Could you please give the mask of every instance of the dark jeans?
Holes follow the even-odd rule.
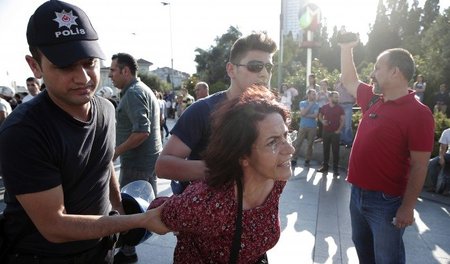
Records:
[[[439,156],[437,156],[429,160],[428,170],[427,175],[424,186],[426,188],[434,189],[436,187],[437,179],[440,169],[441,171],[441,166],[439,163]],[[450,154],[445,152],[444,156],[445,162],[445,173],[446,175],[450,175]]]
[[[165,119],[161,122],[160,127],[161,125],[161,131],[162,131],[164,130],[167,136],[169,134],[169,130],[166,123],[166,119]]]
[[[323,164],[324,167],[328,168],[329,161],[330,157],[330,147],[331,147],[333,155],[333,169],[338,169],[339,163],[339,147],[340,135],[339,133],[331,132],[324,130],[323,131],[322,135],[323,141],[323,153],[324,157]]]
[[[352,232],[352,239],[354,243],[360,263],[368,264],[377,263],[390,263],[401,264],[405,263],[405,250],[402,237],[405,230],[404,228],[400,229],[394,226],[392,222],[402,201],[402,197],[398,196],[391,196],[381,192],[364,190],[353,185],[351,189],[350,209]]]

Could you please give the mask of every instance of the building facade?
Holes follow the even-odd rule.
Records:
[[[292,33],[294,40],[302,41],[303,32],[301,28],[299,23],[300,13],[303,8],[308,2],[308,0],[282,0],[282,33],[284,37],[290,33]]]

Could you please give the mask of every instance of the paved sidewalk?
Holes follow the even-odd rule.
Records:
[[[294,175],[287,183],[280,200],[281,238],[275,247],[268,252],[268,256],[270,264],[303,263],[358,263],[355,250],[351,238],[350,216],[348,207],[350,194],[350,186],[345,180],[345,171],[341,169],[341,177],[333,178],[331,173],[326,176],[315,171],[319,166],[318,161],[312,161],[312,167],[305,169],[298,167],[294,170]],[[423,192],[417,203],[415,214],[416,221],[414,225],[406,229],[404,237],[408,264],[431,264],[435,263],[450,264],[450,197]],[[153,264],[166,264],[173,263],[173,253],[177,238],[172,234],[167,234],[162,236],[154,235],[146,241],[138,246],[139,263]],[[171,196],[170,181],[159,179],[158,184],[159,196]],[[4,207],[2,192],[3,186],[0,176],[0,212]],[[172,127],[174,120],[169,120],[170,127]],[[303,160],[299,160],[298,164],[303,164]]]
[[[341,171],[342,175],[334,179],[331,173],[325,177],[320,173],[316,172],[317,166],[306,169],[297,167],[293,176],[289,181],[285,188],[280,201],[280,213],[282,233],[279,241],[275,247],[268,252],[268,256],[270,264],[301,263],[358,263],[356,253],[351,238],[350,216],[348,206],[350,195],[350,186],[345,180],[345,172]],[[407,263],[417,264],[430,263],[450,264],[450,205],[419,198],[415,211],[416,224],[406,229],[404,237],[407,255]],[[153,263],[164,264],[172,263],[172,257],[176,239],[171,233],[161,236],[155,235],[145,242],[137,247],[139,258],[139,263]],[[167,195],[171,194],[169,180],[159,180],[158,187],[161,191],[160,195]]]

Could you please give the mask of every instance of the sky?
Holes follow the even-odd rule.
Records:
[[[164,0],[170,5],[164,5],[158,0],[70,0],[69,2],[78,6],[86,12],[98,34],[102,48],[108,58],[118,52],[128,52],[137,59],[141,58],[154,63],[150,70],[160,67],[171,67],[171,57],[174,69],[192,74],[196,72],[195,55],[195,48],[207,49],[215,44],[215,39],[225,33],[230,26],[235,26],[245,35],[255,31],[266,31],[278,44],[279,40],[279,19],[281,7],[281,0]],[[15,80],[18,85],[25,85],[25,79],[32,75],[24,59],[25,55],[29,53],[25,33],[29,18],[37,7],[46,0],[0,0],[0,32],[1,36],[0,57],[0,82]],[[377,0],[348,0],[344,1],[328,0],[313,0],[321,9],[322,17],[326,18],[329,29],[335,26],[346,26],[347,31],[359,32],[362,40],[366,39],[369,24],[373,24],[376,13]],[[450,0],[440,0],[441,9],[450,5]],[[109,66],[111,60],[105,60],[104,65]]]

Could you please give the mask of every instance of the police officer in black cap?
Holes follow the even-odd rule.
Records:
[[[36,78],[42,78],[48,88],[27,104],[23,104],[15,110],[3,124],[0,130],[0,159],[6,191],[5,196],[6,205],[1,236],[5,241],[0,263],[110,263],[111,241],[103,237],[136,228],[150,229],[159,233],[167,232],[152,221],[159,212],[160,208],[139,214],[119,216],[107,216],[115,210],[123,213],[119,186],[112,162],[115,143],[115,111],[113,105],[105,99],[94,95],[100,79],[100,62],[105,56],[99,46],[97,34],[84,11],[73,5],[61,1],[51,0],[41,5],[30,18],[27,30],[27,38],[31,55],[26,55],[26,60]]]

